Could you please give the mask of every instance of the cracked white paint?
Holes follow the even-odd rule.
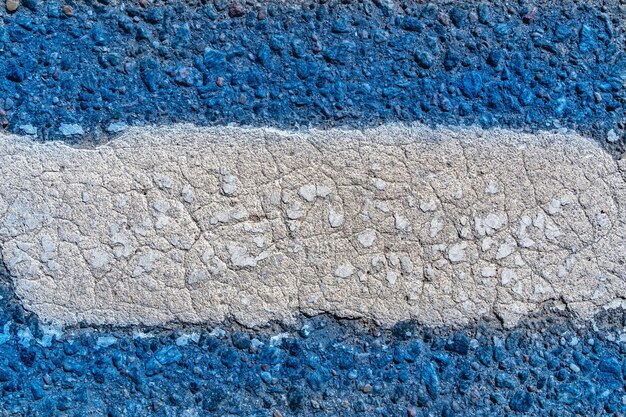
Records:
[[[230,316],[251,327],[273,320],[292,321],[299,313],[312,314],[326,312],[345,317],[368,317],[383,323],[412,318],[431,325],[462,324],[485,315],[498,315],[508,326],[552,300],[587,318],[603,306],[614,306],[626,300],[626,162],[614,160],[592,142],[573,134],[523,134],[500,130],[436,130],[390,126],[364,131],[313,131],[297,134],[268,129],[200,128],[182,125],[168,128],[130,129],[115,141],[94,149],[77,149],[58,143],[40,143],[18,136],[0,137],[0,243],[4,260],[15,282],[16,292],[26,308],[55,323],[160,324],[170,322],[217,323]]]

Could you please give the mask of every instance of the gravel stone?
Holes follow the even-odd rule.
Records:
[[[19,7],[20,3],[19,0],[6,0],[6,3],[5,3],[7,11],[10,13],[12,13],[16,11]]]
[[[109,125],[105,130],[109,133],[113,134],[122,132],[128,128],[128,125],[122,122],[114,122]]]
[[[82,127],[82,126],[75,124],[61,124],[59,131],[62,135],[66,137],[78,135],[81,136],[85,133]]]

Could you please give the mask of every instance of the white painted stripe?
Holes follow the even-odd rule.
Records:
[[[299,313],[371,318],[385,324],[412,318],[431,325],[464,324],[485,315],[496,315],[509,325],[553,300],[586,318],[602,307],[618,305],[626,298],[626,184],[618,163],[593,142],[574,134],[524,134],[501,130],[451,130],[387,126],[367,131],[337,130],[293,133],[264,129],[176,127],[132,129],[113,142],[95,149],[77,149],[58,143],[40,143],[16,136],[0,137],[0,241],[3,257],[15,281],[16,292],[26,307],[53,323],[160,324],[171,322],[215,323],[231,317],[250,327],[273,320],[292,321]]]

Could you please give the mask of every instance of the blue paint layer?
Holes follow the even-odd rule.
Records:
[[[623,7],[614,2],[606,5],[602,2],[478,3],[421,4],[417,2],[398,3],[392,10],[381,1],[343,4],[337,1],[291,5],[252,5],[222,0],[211,2],[168,2],[167,6],[142,8],[136,2],[124,1],[115,6],[100,2],[80,2],[63,8],[58,1],[39,2],[30,0],[13,14],[4,14],[0,32],[0,117],[12,132],[37,133],[44,138],[98,136],[101,128],[115,133],[124,124],[191,122],[203,125],[235,124],[261,126],[369,126],[387,122],[420,122],[451,125],[472,124],[518,128],[551,128],[563,126],[604,136],[612,128],[611,140],[622,142],[626,72]]]
[[[153,338],[133,338],[124,333],[95,335],[92,331],[44,346],[23,333],[1,345],[0,385],[3,391],[0,409],[12,415],[110,415],[115,416],[222,415],[271,416],[278,409],[282,415],[445,416],[545,415],[549,416],[600,415],[623,416],[626,409],[625,398],[626,350],[589,331],[577,332],[570,328],[556,325],[543,330],[519,330],[505,334],[488,328],[432,334],[422,328],[410,333],[377,335],[353,325],[318,319],[305,322],[300,331],[287,333],[283,339],[272,342],[267,335],[252,335],[242,332],[200,332],[198,339],[183,346],[178,334],[161,334]]]

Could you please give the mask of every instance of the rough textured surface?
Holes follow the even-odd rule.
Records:
[[[2,137],[0,148],[0,241],[5,262],[26,308],[53,322],[107,324],[215,323],[231,318],[249,327],[277,320],[290,322],[301,313],[371,318],[384,324],[412,318],[429,325],[461,324],[494,314],[509,327],[547,301],[556,301],[586,319],[603,307],[622,306],[626,292],[626,183],[617,163],[594,143],[574,134],[522,134],[501,130],[450,130],[388,126],[366,131],[318,131],[291,133],[265,129],[179,127],[131,130],[112,143],[92,149],[77,149],[58,143],[43,144],[15,136]]]
[[[388,122],[496,126],[528,131],[566,127],[591,136],[611,150],[614,161],[577,135],[523,137],[500,131],[481,134],[396,130],[352,134],[358,144],[335,131],[297,135],[235,129],[204,132],[179,126],[164,134],[132,131],[120,142],[94,150],[36,144],[22,137],[0,138],[0,416],[244,416],[248,417],[331,416],[431,417],[478,416],[626,416],[626,315],[624,311],[624,215],[626,74],[624,0],[495,1],[336,0],[273,2],[245,0],[6,0],[0,6],[0,128],[41,141],[58,139],[88,147],[135,126],[182,122],[218,126],[229,123],[259,127],[369,127]],[[403,321],[386,330],[373,321],[337,319],[339,315],[389,322],[411,316],[435,328]],[[181,321],[220,322],[221,328]],[[136,323],[128,328],[91,323]],[[162,328],[136,324],[173,322]],[[267,324],[253,331],[243,325]],[[48,325],[51,318],[69,326]],[[312,319],[300,315],[327,312]]]
[[[12,15],[0,7],[0,125],[16,133],[78,141],[97,140],[131,125],[148,123],[165,124],[181,121],[212,125],[233,123],[255,126],[374,126],[386,122],[417,122],[453,125],[476,124],[514,128],[541,129],[566,126],[596,137],[619,154],[624,151],[624,115],[626,62],[624,33],[626,6],[617,1],[507,1],[503,2],[455,1],[390,1],[250,2],[221,0],[209,1],[104,1],[70,2],[29,0]]]

